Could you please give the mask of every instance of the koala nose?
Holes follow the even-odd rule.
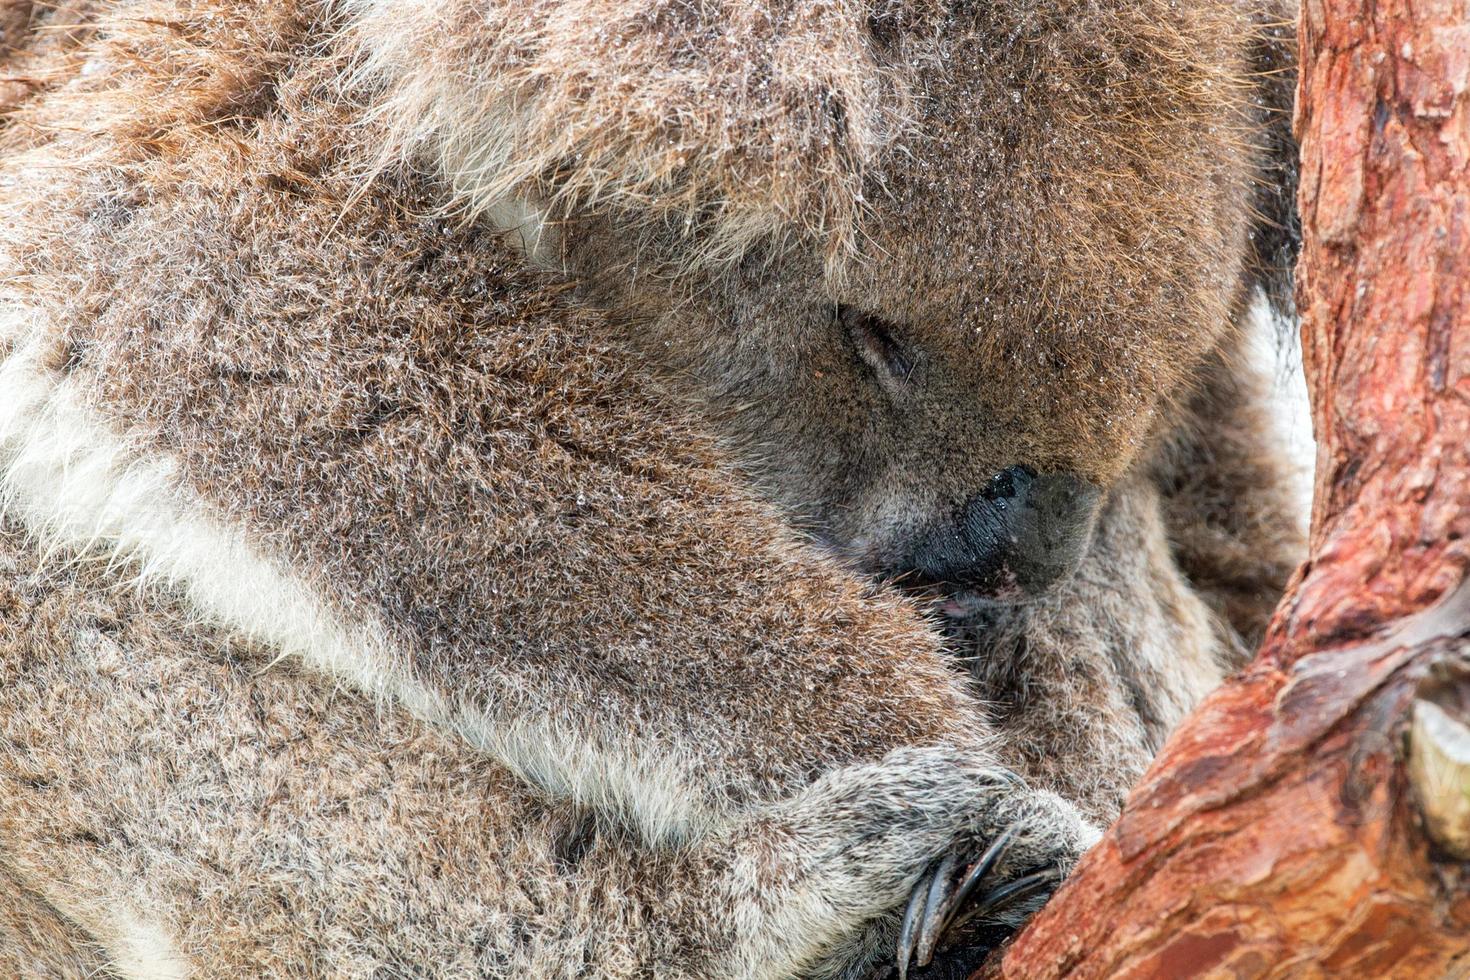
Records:
[[[1037,594],[1076,569],[1089,543],[1100,494],[1095,485],[1067,474],[1039,474],[1027,466],[1011,466],[996,474],[982,491],[958,507],[950,521],[944,521],[920,536],[910,557],[911,570],[921,581],[955,590],[969,590],[996,597],[1013,597],[1020,593]]]

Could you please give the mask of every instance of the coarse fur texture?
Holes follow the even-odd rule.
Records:
[[[857,976],[890,958],[906,898],[943,856],[970,856],[1011,831],[996,880],[1069,869],[1177,719],[1253,642],[1294,558],[1298,534],[1242,344],[1252,305],[1291,235],[1267,180],[1281,145],[1276,12],[1249,3],[729,4],[154,0],[48,7],[6,0],[0,175],[0,852],[0,963],[34,961],[61,975]],[[919,544],[949,535],[999,471],[1017,467],[1091,488],[1075,516],[1076,568],[1026,595],[937,581],[904,595]]]

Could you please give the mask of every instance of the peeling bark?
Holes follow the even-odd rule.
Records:
[[[1470,302],[1470,11],[1465,0],[1307,0],[1303,12],[1297,130],[1302,142],[1303,253],[1298,297],[1319,448],[1310,559],[1296,575],[1253,665],[1209,698],[1172,737],[1114,825],[1063,889],[984,976],[1043,980],[1055,977],[1296,977],[1430,978],[1470,973],[1470,802],[1464,738],[1470,731]]]

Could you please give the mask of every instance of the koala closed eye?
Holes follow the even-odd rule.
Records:
[[[840,303],[835,310],[836,318],[851,340],[859,356],[876,374],[880,383],[889,389],[907,383],[912,379],[917,362],[915,356],[894,339],[891,327],[879,318]]]

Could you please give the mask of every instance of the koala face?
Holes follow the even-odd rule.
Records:
[[[772,268],[762,262],[699,312],[733,328],[677,365],[683,377],[696,377],[744,466],[822,543],[866,573],[951,593],[974,592],[1001,597],[1042,590],[1070,570],[1084,551],[1101,493],[1135,451],[1158,404],[1138,363],[1114,366],[1030,311],[1022,321],[1004,298],[949,282],[928,290],[922,260],[943,258],[906,242],[912,258],[910,283],[891,265],[892,289],[875,280],[837,286],[821,274],[782,269],[779,289],[771,289]],[[1066,388],[1058,380],[1082,369],[1085,357],[1091,388]],[[1121,385],[1101,373],[1121,371],[1138,385]]]
[[[672,390],[714,421],[741,466],[821,542],[865,572],[961,594],[1014,597],[1047,589],[1083,554],[1098,501],[1168,427],[1196,364],[1217,346],[1248,294],[1251,224],[1267,148],[1273,69],[1263,51],[1273,0],[992,0],[796,0],[605,4],[597,18],[563,16],[555,1],[428,4],[359,0],[365,64],[391,87],[380,116],[389,150],[428,157],[447,178],[455,207],[520,229],[530,255],[573,280],[669,378]]]
[[[864,179],[865,207],[852,248],[836,258],[802,245],[753,249],[733,268],[669,277],[675,299],[638,329],[650,352],[710,408],[747,469],[823,544],[867,573],[937,590],[954,610],[969,596],[1013,598],[1042,591],[1069,572],[1084,552],[1100,500],[1163,428],[1196,363],[1221,339],[1241,298],[1252,165],[1241,107],[1241,60],[1224,23],[1201,23],[1159,39],[1134,22],[1083,23],[1080,17],[1004,47],[1015,25],[974,20],[931,42],[916,82],[923,112]]]

